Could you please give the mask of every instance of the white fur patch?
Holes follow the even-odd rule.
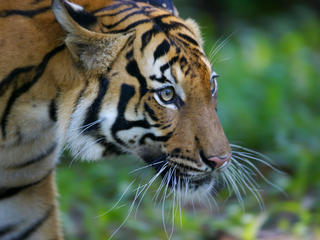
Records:
[[[78,11],[82,11],[83,9],[83,7],[74,3],[67,1],[64,2],[66,3],[74,9],[72,10]]]

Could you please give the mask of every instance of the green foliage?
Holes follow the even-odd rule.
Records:
[[[274,160],[275,165],[287,174],[281,175],[262,165],[257,164],[262,173],[274,183],[283,188],[286,195],[259,179],[262,188],[261,193],[266,209],[260,210],[256,201],[250,193],[246,196],[243,210],[234,197],[225,200],[226,193],[222,191],[221,196],[218,200],[219,210],[208,211],[208,205],[201,206],[195,211],[189,206],[181,210],[181,217],[179,210],[175,215],[174,239],[215,239],[222,231],[242,239],[255,239],[265,237],[265,239],[284,239],[285,237],[301,239],[320,239],[320,166],[319,162],[320,156],[320,21],[311,10],[302,9],[264,20],[262,27],[238,20],[231,21],[230,28],[224,33],[230,33],[237,29],[228,42],[212,59],[214,69],[219,75],[219,107],[218,112],[226,133],[231,142],[245,146],[268,155]],[[63,223],[67,239],[107,239],[121,224],[128,214],[134,195],[131,190],[125,195],[119,205],[109,212],[133,180],[144,172],[146,175],[137,179],[132,185],[132,189],[137,188],[141,180],[150,179],[153,171],[146,169],[132,174],[131,171],[144,164],[130,156],[112,158],[96,163],[75,162],[70,166],[71,159],[65,154],[57,174]],[[149,190],[142,202],[137,213],[133,212],[114,239],[166,239],[162,221],[162,203],[155,204],[153,198],[156,188],[156,183],[154,188]],[[209,15],[194,11],[201,25],[206,26],[202,30],[206,40],[205,48],[208,54],[214,45],[218,46],[228,35],[215,42],[219,37]],[[166,213],[165,220],[170,233],[171,222]],[[166,212],[170,212],[170,207],[166,205]]]

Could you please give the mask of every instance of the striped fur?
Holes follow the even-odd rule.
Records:
[[[1,2],[0,7],[0,221],[0,239],[63,239],[59,229],[54,176],[55,167],[63,146],[67,146],[75,157],[96,160],[112,154],[132,153],[151,163],[164,159],[168,166],[174,166],[184,178],[197,177],[189,186],[195,192],[213,185],[208,176],[216,167],[207,159],[212,156],[223,156],[231,151],[216,114],[216,96],[212,96],[210,89],[211,67],[203,51],[199,30],[194,21],[181,19],[165,9],[129,0],[78,0],[71,3],[61,0],[47,1],[13,0]],[[166,103],[161,96],[164,87],[174,89],[175,97]],[[163,163],[154,168],[159,171]]]

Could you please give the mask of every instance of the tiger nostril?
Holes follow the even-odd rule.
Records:
[[[231,158],[231,153],[226,154],[221,156],[212,156],[208,158],[209,163],[210,162],[214,162],[215,163],[215,167],[218,168],[225,166],[229,161]]]
[[[213,169],[222,167],[226,165],[229,161],[231,158],[231,153],[228,153],[221,156],[214,156],[206,157],[203,151],[201,149],[199,153],[200,154],[201,160],[206,164]]]
[[[209,161],[209,160],[205,155],[203,151],[204,150],[200,150],[199,154],[200,156],[200,158],[202,161],[203,162],[207,165],[213,169],[215,168],[217,164],[215,164],[217,163],[213,161]]]

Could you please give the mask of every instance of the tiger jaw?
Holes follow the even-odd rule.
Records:
[[[210,193],[216,183],[216,180],[219,176],[229,165],[230,161],[225,162],[222,166],[216,169],[212,169],[202,165],[202,169],[183,166],[177,162],[177,158],[172,158],[169,154],[164,154],[159,157],[153,158],[148,157],[144,157],[144,161],[149,165],[146,165],[155,169],[156,173],[155,177],[161,176],[162,180],[161,184],[178,192],[183,193],[182,196],[188,200],[188,195],[197,193],[198,194],[206,194]]]

